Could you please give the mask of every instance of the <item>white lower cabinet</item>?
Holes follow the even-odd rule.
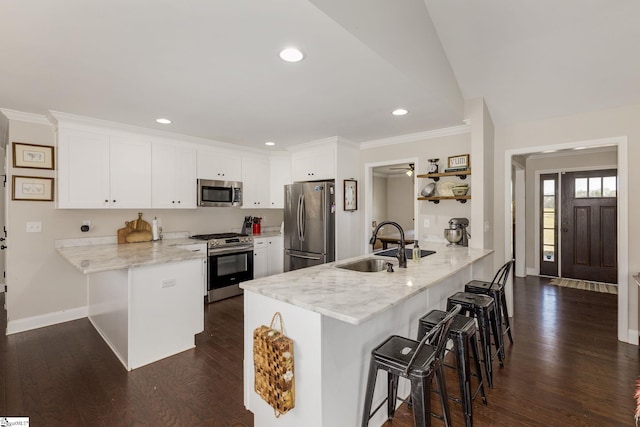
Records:
[[[198,244],[181,245],[180,247],[184,249],[189,251],[202,253],[206,255],[207,253],[207,243],[196,243]],[[206,257],[203,261],[203,282],[202,286],[203,290],[203,296],[207,296],[208,292],[207,286],[208,277],[207,279],[208,273],[207,266],[208,258]]]
[[[274,236],[272,237],[254,237],[254,279],[255,279],[281,273],[283,272],[284,249],[283,238],[282,236]]]

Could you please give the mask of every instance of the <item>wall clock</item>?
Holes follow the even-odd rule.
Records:
[[[344,182],[344,211],[353,211],[357,210],[357,180],[347,179]]]

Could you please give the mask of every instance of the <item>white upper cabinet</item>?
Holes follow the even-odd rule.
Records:
[[[197,182],[196,171],[196,150],[191,147],[184,147],[177,145],[153,142],[152,147],[152,208],[196,208],[196,186]]]
[[[269,207],[272,208],[284,208],[284,186],[291,183],[291,159],[288,157],[270,157],[270,176]]]
[[[132,138],[114,137],[105,133],[60,129],[58,141],[58,208],[149,208],[151,204],[151,146],[149,142]]]
[[[242,172],[243,192],[243,208],[269,208],[270,172],[269,174],[270,166],[269,159],[265,157],[258,157],[242,156]]]
[[[110,137],[110,207],[115,208],[151,208],[151,145],[149,141],[143,141],[128,137]]]
[[[329,149],[322,147],[314,147],[293,152],[292,157],[292,177],[294,182],[305,181],[311,181],[335,179],[336,172],[335,167],[335,149]]]
[[[109,180],[109,139],[108,135],[87,132],[69,131],[60,129],[58,137],[58,153],[57,160],[58,166],[57,185],[58,189],[57,206],[61,208],[108,208],[110,195]]]
[[[229,181],[242,181],[241,168],[241,156],[223,151],[217,151],[209,149],[198,149],[197,154],[197,179],[203,179]]]

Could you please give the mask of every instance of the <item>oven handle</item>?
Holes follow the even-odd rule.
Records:
[[[222,255],[237,254],[249,252],[253,252],[253,245],[249,246],[238,246],[227,248],[208,249],[208,256],[215,256]]]

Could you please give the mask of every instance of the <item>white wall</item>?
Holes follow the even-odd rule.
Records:
[[[414,179],[405,174],[391,175],[387,180],[387,219],[396,222],[402,226],[404,230],[414,230],[414,205],[415,201],[414,190]],[[394,233],[398,231],[390,228],[389,232]]]
[[[382,176],[373,176],[373,199],[372,220],[376,222],[376,224],[387,219],[388,217],[387,210],[388,206],[387,199],[387,178]],[[369,227],[373,230],[372,224],[365,224],[365,228]]]
[[[494,205],[495,224],[503,224],[510,219],[505,217],[505,200],[504,196],[509,189],[510,183],[505,181],[505,152],[510,150],[519,151],[531,147],[537,152],[542,151],[540,147],[551,148],[555,145],[617,137],[626,136],[628,151],[625,159],[629,185],[628,198],[628,212],[624,212],[628,217],[628,271],[623,272],[628,283],[628,298],[627,302],[629,335],[634,335],[637,343],[638,319],[638,290],[631,276],[640,270],[640,231],[640,194],[634,189],[640,181],[640,170],[635,163],[640,157],[640,105],[629,106],[543,120],[499,126],[495,130],[495,153],[496,153],[494,190],[496,195]],[[504,255],[505,231],[503,227],[494,227],[494,237],[496,253],[500,260]]]
[[[55,202],[38,202],[14,201],[9,203],[8,220],[7,283],[7,308],[8,322],[45,314],[69,310],[85,306],[87,297],[85,276],[70,266],[54,249],[54,240],[81,237],[115,236],[117,229],[124,227],[124,222],[137,218],[137,210],[60,210],[54,208]],[[240,231],[244,215],[263,216],[263,227],[274,226],[279,227],[283,218],[283,209],[274,209],[198,208],[191,210],[170,210],[148,209],[140,210],[148,222],[155,216],[161,220],[164,232],[187,231],[193,234],[215,232]],[[54,127],[15,120],[10,120],[9,140],[46,145],[55,145]],[[41,171],[33,169],[11,169],[12,174],[53,177],[56,171]],[[41,221],[42,233],[26,233],[27,221]],[[90,232],[84,233],[79,230],[83,220],[91,220],[94,227]]]

